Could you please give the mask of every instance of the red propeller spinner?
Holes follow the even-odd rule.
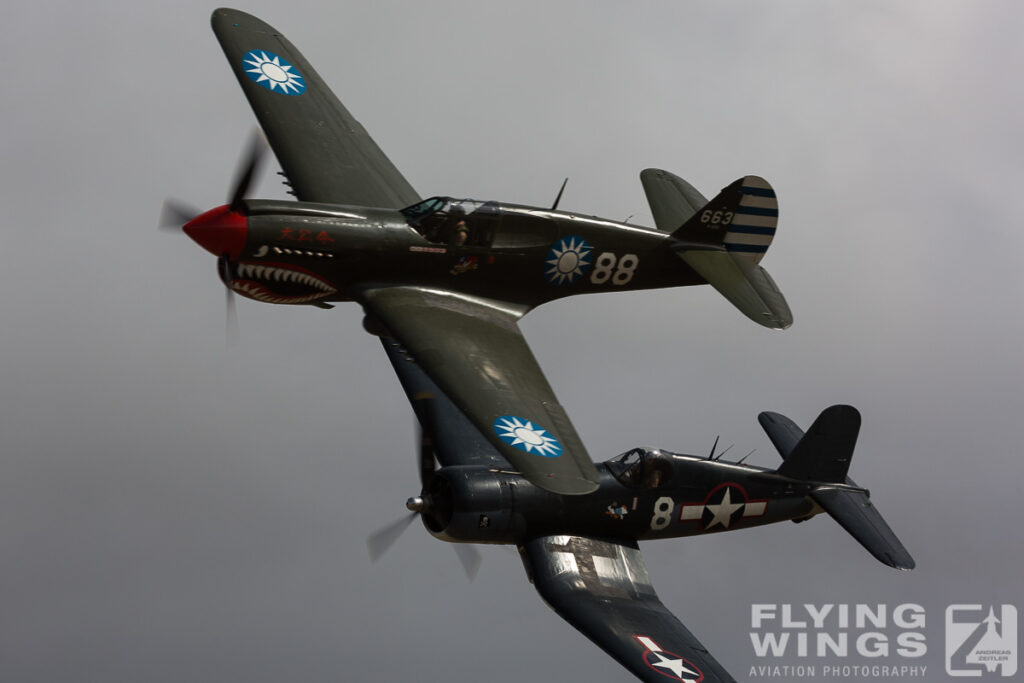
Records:
[[[220,257],[226,254],[230,259],[235,260],[239,258],[246,241],[248,226],[248,218],[238,211],[232,210],[231,205],[222,205],[199,215],[186,223],[182,230],[197,243],[215,256]]]

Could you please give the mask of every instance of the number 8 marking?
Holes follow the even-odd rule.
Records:
[[[624,285],[631,281],[635,271],[639,263],[638,257],[634,254],[624,254],[619,261],[619,265],[612,279],[613,285]]]
[[[674,500],[670,497],[664,496],[657,499],[654,506],[654,512],[650,524],[651,530],[660,530],[666,528],[669,524],[671,520],[671,514],[674,508]]]
[[[595,267],[590,279],[593,284],[603,284],[608,281],[612,274],[612,270],[616,263],[617,259],[615,254],[611,252],[604,252],[598,256]]]

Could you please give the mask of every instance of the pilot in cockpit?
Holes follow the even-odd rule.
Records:
[[[667,482],[671,478],[672,468],[670,463],[661,452],[637,448],[627,452],[607,462],[610,471],[625,485],[650,489],[657,489]]]
[[[460,247],[465,244],[469,236],[469,228],[464,219],[459,219],[454,225],[451,242],[454,246]]]
[[[664,474],[662,465],[665,465],[661,461],[651,458],[647,458],[644,463],[643,474],[643,486],[646,488],[655,489],[659,487],[663,480]]]

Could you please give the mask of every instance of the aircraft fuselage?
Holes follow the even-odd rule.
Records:
[[[711,459],[635,448],[660,467],[652,468],[639,461],[631,473],[613,462],[599,464],[600,482],[599,490],[585,496],[559,496],[533,485],[517,474],[484,467],[447,467],[440,470],[424,496],[432,510],[423,516],[426,527],[437,537],[450,541],[518,544],[530,537],[557,534],[583,535],[614,539],[649,540],[729,531],[789,520],[802,521],[822,511],[808,494],[821,484],[790,479],[768,469]]]
[[[573,294],[691,285],[705,282],[669,249],[670,236],[665,232],[578,214],[490,202],[473,204],[479,207],[472,213],[436,218],[433,225],[395,210],[267,200],[246,200],[241,214],[231,214],[246,223],[232,243],[218,242],[212,245],[204,244],[201,231],[205,223],[220,229],[224,209],[215,209],[190,222],[192,236],[211,252],[229,257],[232,288],[244,296],[269,303],[310,304],[352,300],[359,288],[380,284],[431,287],[504,301],[530,309],[547,301]]]

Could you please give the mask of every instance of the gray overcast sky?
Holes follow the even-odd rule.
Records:
[[[741,682],[758,663],[749,640],[751,603],[920,603],[928,609],[928,681],[942,680],[942,617],[949,602],[1009,603],[1020,599],[1024,292],[1019,196],[1023,184],[1021,5],[1013,2],[928,2],[431,2],[252,2],[242,8],[271,22],[296,43],[422,195],[447,194],[547,205],[569,175],[562,208],[651,223],[637,173],[650,165],[679,173],[708,195],[748,172],[769,178],[781,198],[780,230],[764,263],[786,293],[797,322],[781,334],[755,327],[709,288],[572,298],[540,308],[522,322],[525,333],[594,458],[603,460],[640,443],[704,454],[717,434],[758,465],[775,466],[779,459],[755,421],[760,409],[783,411],[805,427],[829,403],[852,402],[865,421],[852,470],[916,558],[918,570],[900,574],[877,563],[830,520],[642,546],[656,586],[667,603]],[[468,585],[451,550],[415,525],[378,565],[370,565],[363,540],[398,515],[416,489],[413,418],[376,340],[363,332],[355,304],[326,311],[239,302],[243,344],[225,350],[223,296],[212,258],[187,239],[155,231],[161,200],[170,195],[204,208],[222,203],[253,117],[208,26],[212,5],[190,2],[31,3],[13,0],[4,9],[0,250],[2,385],[0,396],[0,681],[230,681],[521,680],[620,681],[629,675],[544,606],[512,553],[486,547],[480,577]],[[269,170],[258,195],[285,197]]]

